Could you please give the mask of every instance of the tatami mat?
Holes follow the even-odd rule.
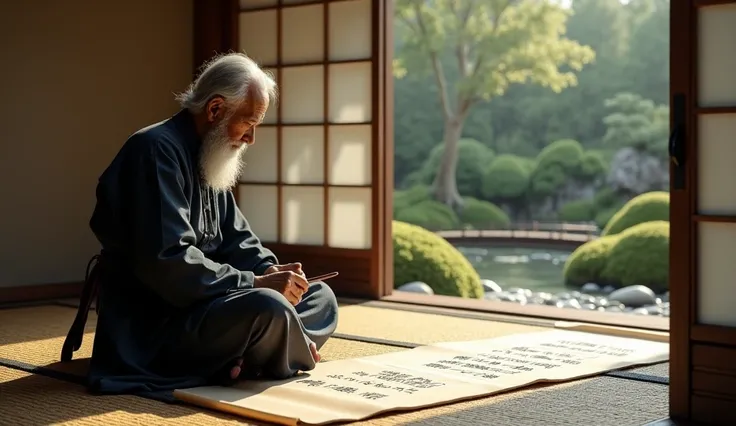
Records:
[[[92,396],[81,386],[39,375],[32,375],[21,371],[0,367],[0,425],[34,426],[56,424],[123,426],[134,425],[179,425],[186,426],[223,425],[233,425],[245,424],[240,419],[185,406],[166,404],[133,396]]]
[[[539,386],[496,396],[440,407],[380,417],[362,423],[367,425],[426,424],[449,425],[490,424],[515,426],[538,425],[639,425],[667,416],[667,386],[615,377],[597,377],[591,379],[550,386]],[[172,405],[132,396],[95,397],[88,395],[83,387],[69,382],[17,370],[0,367],[0,424],[27,425],[72,423],[76,425],[200,425],[243,424],[243,420],[184,406]],[[30,366],[44,367],[78,376],[84,375],[92,347],[96,316],[91,312],[82,348],[74,354],[76,361],[63,365],[58,363],[61,346],[75,313],[74,309],[62,306],[41,306],[0,311],[0,358],[13,361],[23,368]],[[535,331],[543,328],[509,323],[461,318],[352,305],[341,307],[338,333],[423,344],[441,341],[479,339]],[[394,346],[332,338],[321,352],[326,360],[350,358],[406,349]],[[631,370],[656,376],[668,373],[664,364]]]
[[[637,426],[667,416],[667,387],[651,384],[607,377],[597,378],[544,387],[539,386],[520,391],[444,406],[398,414],[391,414],[356,423],[369,426],[406,425],[410,424],[458,426],[492,424],[501,426],[578,425],[617,426]],[[100,397],[88,395],[82,386],[46,377],[0,367],[0,401],[4,408],[0,413],[0,424],[26,425],[59,424],[120,426],[127,425],[193,425],[256,424],[246,420],[192,407],[166,404],[133,396],[110,396]]]
[[[481,399],[376,419],[357,424],[376,426],[401,425],[464,426],[469,425],[528,426],[638,426],[668,416],[668,387],[608,377],[597,377],[592,379],[572,382],[553,386],[537,387]]]
[[[61,371],[72,373],[84,372],[84,368],[79,367],[83,360],[91,356],[94,335],[93,331],[85,334],[82,346],[74,355],[75,362],[71,364],[63,364],[59,363],[60,352],[65,336],[45,338],[23,342],[18,342],[6,344],[0,339],[0,358],[24,363],[29,365],[46,367]],[[397,347],[344,340],[331,339],[322,349],[321,354],[324,360],[340,359],[380,354],[405,349]],[[28,326],[33,327],[32,320]],[[37,321],[42,322],[40,317]]]
[[[411,312],[382,308],[366,307],[358,305],[348,305],[340,308],[337,332],[347,334],[422,344],[428,344],[446,341],[476,340],[544,330],[547,328],[502,322],[461,318],[432,314]]]
[[[540,330],[544,328],[508,323],[448,317],[437,315],[349,305],[341,307],[338,333],[373,338],[385,339],[418,344],[424,344],[444,341],[481,339]],[[4,324],[0,332],[0,357],[39,366],[49,365],[57,361],[63,341],[75,314],[75,309],[63,306],[42,306],[25,308],[0,310],[0,324]],[[395,347],[348,341],[339,341],[343,357],[370,355],[400,349]],[[95,313],[91,310],[82,347],[75,354],[75,358],[85,358],[91,355],[96,318]],[[333,353],[337,340],[333,339],[322,350],[324,360],[335,359]]]
[[[636,368],[634,371],[641,374],[646,374],[658,377],[667,378],[669,377],[669,363],[662,363],[660,364],[653,365],[642,367]]]
[[[544,330],[544,327],[526,325],[515,323],[456,317],[438,314],[414,312],[404,310],[370,307],[357,304],[342,304],[339,311],[339,317],[337,333],[418,344],[428,344],[445,341],[473,340],[498,337],[506,335]],[[69,306],[76,306],[76,302],[72,300],[62,301]]]

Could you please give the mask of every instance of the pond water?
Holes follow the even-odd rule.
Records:
[[[571,251],[563,250],[553,250],[533,248],[496,247],[491,248],[456,246],[470,261],[483,279],[488,279],[494,281],[505,290],[515,287],[530,290],[536,292],[548,292],[553,294],[569,290],[563,285],[563,269],[565,262]]]

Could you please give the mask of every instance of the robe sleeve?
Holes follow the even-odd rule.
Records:
[[[224,194],[224,207],[220,225],[223,240],[218,251],[218,259],[233,266],[242,271],[250,271],[258,275],[262,275],[271,266],[278,263],[276,256],[262,245],[259,239],[252,230],[247,220],[238,207],[232,192]]]
[[[231,265],[219,263],[207,258],[196,245],[196,234],[190,223],[190,206],[185,191],[185,180],[179,159],[174,149],[166,144],[151,141],[143,151],[135,177],[133,208],[130,212],[133,271],[134,275],[169,303],[178,307],[185,307],[205,299],[225,294],[235,289],[253,287],[254,272],[241,271]]]

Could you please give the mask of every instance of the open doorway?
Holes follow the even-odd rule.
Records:
[[[669,181],[670,85],[669,52],[670,0],[603,0],[467,2],[415,2],[398,0],[394,4],[394,243],[401,246],[396,251],[393,298],[470,307],[533,316],[575,318],[659,329],[669,328]],[[427,239],[445,240],[426,254]]]

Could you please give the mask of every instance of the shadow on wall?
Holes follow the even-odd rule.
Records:
[[[0,37],[3,41],[4,66],[0,70],[0,91],[5,96],[0,111],[0,178],[4,203],[1,219],[5,225],[0,255],[3,261],[0,277],[0,286],[82,281],[87,260],[97,251],[98,245],[87,225],[96,199],[94,192],[97,178],[128,136],[139,128],[166,118],[178,110],[172,94],[186,88],[192,77],[192,0],[173,0],[109,2],[81,0],[48,0],[40,2],[5,1],[0,4]]]

